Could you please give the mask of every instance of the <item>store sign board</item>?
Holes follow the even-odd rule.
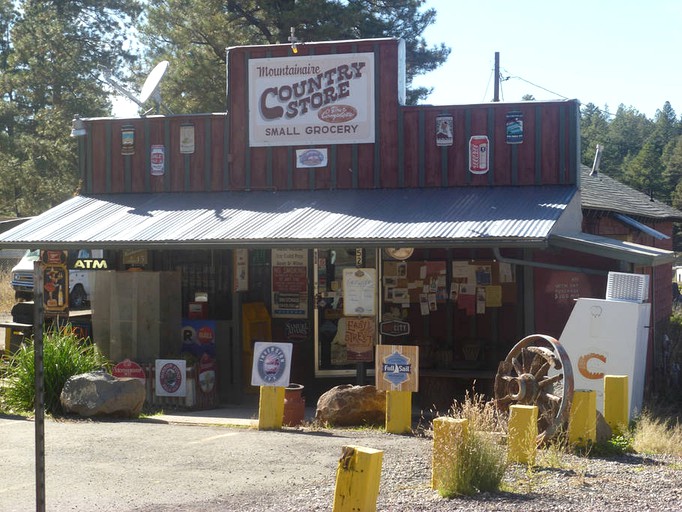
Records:
[[[66,264],[47,264],[40,262],[40,269],[43,276],[43,305],[45,313],[64,313],[68,308],[69,273]]]
[[[137,363],[129,359],[125,359],[114,366],[112,370],[112,376],[119,378],[135,378],[141,381],[143,385],[146,383],[146,375],[143,368]]]
[[[374,316],[376,312],[376,270],[372,268],[354,269],[343,269],[343,296],[344,300],[343,307],[345,316]]]
[[[293,347],[291,343],[284,343],[258,341],[254,343],[254,354],[251,384],[254,386],[270,386],[285,387],[289,385],[290,379],[291,364]]]
[[[346,319],[346,328],[344,336],[344,340],[346,347],[348,361],[363,362],[372,362],[376,335],[376,330],[374,318],[370,317],[356,318],[358,317],[350,317]]]
[[[382,335],[394,337],[406,335],[410,334],[410,324],[407,322],[396,320],[391,320],[389,321],[385,321],[380,323],[380,332]]]
[[[376,363],[375,367],[376,383],[376,389],[386,391],[403,391],[418,392],[419,372],[418,347],[414,346],[388,345],[378,345],[376,348]]]
[[[175,360],[157,359],[155,362],[155,392],[156,396],[164,396],[183,397],[187,396],[186,360]]]
[[[307,318],[308,290],[308,254],[306,249],[273,249],[271,265],[272,269],[272,318]]]
[[[272,58],[250,59],[248,64],[249,104],[249,142],[251,147],[296,145],[303,146],[331,144],[373,143],[375,139],[374,89],[375,73],[373,52]]]

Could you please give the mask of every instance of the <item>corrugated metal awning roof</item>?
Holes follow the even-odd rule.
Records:
[[[657,239],[658,240],[669,239],[669,236],[634,219],[626,215],[618,213],[613,213],[613,216],[620,221],[632,227]]]
[[[305,191],[124,194],[77,196],[5,233],[0,234],[0,247],[53,248],[185,248],[279,246],[312,247],[322,245],[385,246],[545,246],[550,232],[577,192],[573,186],[545,186],[541,187],[489,187]]]
[[[549,241],[550,246],[559,247],[631,263],[642,266],[657,266],[674,262],[676,258],[675,252],[657,248],[586,233],[573,233],[551,234]]]

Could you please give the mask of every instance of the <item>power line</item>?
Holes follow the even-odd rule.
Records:
[[[518,79],[533,86],[543,90],[549,93],[564,99],[569,99],[569,98],[563,95],[534,83],[519,76],[513,75],[511,75],[504,78],[505,81],[513,78]]]
[[[509,75],[505,77],[500,76],[500,81],[507,81],[510,79],[517,79],[543,90],[549,93],[559,97],[563,99],[569,99],[568,97],[546,88],[516,75]],[[599,110],[606,115],[611,117],[615,117],[615,114],[602,109]],[[509,72],[506,70],[505,68],[505,72]]]

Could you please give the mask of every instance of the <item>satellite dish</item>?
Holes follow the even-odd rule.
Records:
[[[159,84],[165,73],[168,67],[169,63],[168,61],[162,61],[158,64],[157,64],[148,76],[143,85],[139,98],[141,103],[145,103],[152,97],[158,105],[160,103]]]
[[[125,96],[142,108],[144,108],[144,104],[152,97],[156,105],[157,114],[161,103],[161,99],[159,89],[159,85],[169,65],[169,61],[163,61],[156,65],[148,76],[143,85],[139,98],[127,90],[112,78],[110,70],[104,69],[104,80],[117,91]],[[168,113],[173,114],[168,108],[164,106]],[[145,115],[150,111],[148,110]]]

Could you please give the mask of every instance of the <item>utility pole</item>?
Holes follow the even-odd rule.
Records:
[[[495,52],[494,78],[494,95],[493,102],[500,102],[499,95],[499,90],[500,64],[499,59],[500,61],[500,56],[499,52]]]

